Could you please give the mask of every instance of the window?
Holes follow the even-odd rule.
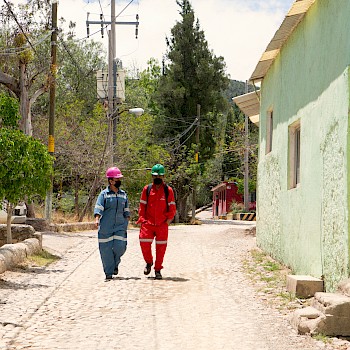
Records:
[[[301,129],[300,124],[300,120],[289,126],[289,188],[295,188],[300,182],[300,143]]]
[[[273,111],[271,110],[272,111],[268,111],[267,117],[266,130],[266,154],[270,153],[272,149],[272,145],[273,129]]]

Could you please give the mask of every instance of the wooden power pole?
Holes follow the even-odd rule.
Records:
[[[195,160],[198,165],[199,157],[199,146],[200,138],[199,140],[200,124],[200,104],[197,104],[197,118],[196,137],[196,147]],[[196,187],[198,174],[197,172],[195,181],[193,182],[192,195],[192,218],[191,220],[193,224],[195,221],[196,200]]]
[[[51,46],[50,78],[49,103],[49,130],[48,147],[48,151],[50,155],[54,156],[55,147],[54,136],[55,114],[55,106],[56,86],[57,64],[57,20],[58,0],[52,0],[52,23]],[[52,208],[53,180],[52,176],[51,182],[51,186],[47,193],[45,205],[45,217],[50,223],[52,218]]]

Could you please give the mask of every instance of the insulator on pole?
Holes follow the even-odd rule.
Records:
[[[89,38],[90,33],[89,26],[89,14],[91,13],[87,12],[87,18],[86,22],[87,28],[87,37]]]
[[[136,13],[136,21],[135,36],[137,40],[138,36],[138,25],[139,21],[138,23],[139,17],[138,13],[137,15]]]
[[[101,35],[103,39],[104,37],[104,31],[103,18],[103,14],[100,14],[101,26]]]

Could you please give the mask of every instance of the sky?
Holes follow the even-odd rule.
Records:
[[[223,56],[226,63],[226,71],[232,79],[243,81],[249,79],[266,47],[281,24],[285,16],[295,0],[191,0],[192,7],[210,48],[216,56]],[[125,68],[144,70],[147,66],[147,62],[152,56],[161,63],[163,56],[166,52],[166,37],[171,37],[171,29],[181,18],[176,0],[116,0],[116,15],[120,14],[116,21],[135,21],[138,13],[140,22],[138,39],[135,38],[135,26],[123,25],[116,25],[116,57],[121,59]],[[58,7],[58,17],[65,17],[67,25],[70,21],[76,22],[76,38],[83,38],[87,36],[86,23],[88,12],[90,21],[99,21],[101,12],[107,22],[111,18],[110,0],[59,0]],[[107,53],[108,43],[108,36],[101,37],[100,30],[101,26],[97,24],[90,24],[90,39],[102,42]],[[11,0],[15,3],[26,1],[24,0]]]

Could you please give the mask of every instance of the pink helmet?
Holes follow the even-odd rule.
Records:
[[[123,176],[119,168],[115,167],[110,167],[112,168],[108,168],[106,172],[106,177],[109,178],[122,178]]]

